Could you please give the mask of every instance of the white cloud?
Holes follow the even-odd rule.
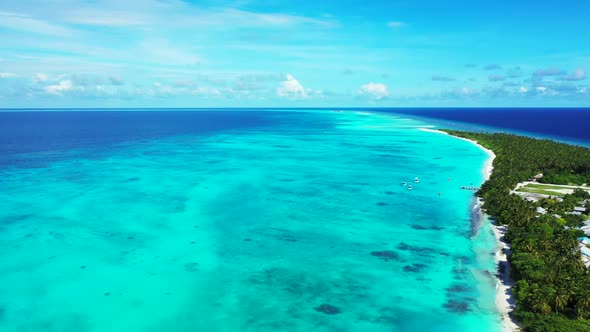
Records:
[[[312,52],[306,49],[300,50],[300,45],[289,47],[291,39],[306,35],[311,36],[323,28],[331,28],[337,20],[328,16],[315,17],[277,12],[265,12],[247,9],[236,3],[223,6],[177,0],[112,0],[4,1],[0,1],[0,31],[6,27],[16,31],[6,31],[6,38],[2,41],[3,57],[10,58],[9,66],[3,66],[5,71],[16,72],[30,79],[37,71],[49,74],[46,78],[34,77],[32,83],[47,82],[37,87],[42,90],[46,86],[64,80],[56,77],[57,73],[70,72],[91,74],[119,73],[128,85],[133,80],[148,82],[178,74],[180,79],[192,77],[205,71],[226,73],[230,69],[240,71],[257,66],[253,62],[250,67],[236,64],[229,49],[233,41],[239,41],[249,45],[264,58],[267,46],[273,52],[285,52],[289,57],[318,56],[331,47],[323,46]],[[280,41],[283,30],[291,30],[294,34],[285,42]],[[278,82],[285,78],[279,76],[272,86],[268,87],[272,96]],[[77,87],[82,86],[72,77],[72,84]],[[227,86],[226,82],[208,83]],[[108,33],[113,38],[102,38]],[[106,31],[95,26],[108,27]],[[37,33],[45,34],[42,39]]]
[[[221,96],[221,92],[220,90],[216,88],[206,87],[198,87],[192,90],[192,94],[197,95],[203,95],[214,96],[216,97]]]
[[[547,92],[547,88],[543,86],[539,86],[534,89],[542,94],[545,94]]]
[[[472,94],[473,92],[470,88],[466,87],[462,87],[460,90],[460,93],[466,95]]]
[[[42,14],[46,18],[50,17],[60,22],[82,25],[117,27],[149,27],[156,26],[161,27],[216,26],[227,28],[256,27],[262,26],[277,27],[284,27],[304,25],[331,27],[337,24],[331,19],[320,19],[292,14],[255,12],[228,7],[218,7],[208,8],[178,0],[129,0],[125,1],[115,0],[99,0],[82,2],[75,0],[62,0],[49,5],[42,2],[34,8],[20,6],[20,12]]]
[[[158,97],[185,96],[196,96],[200,98],[223,98],[233,91],[230,89],[222,89],[206,86],[196,86],[196,83],[188,82],[179,85],[178,82],[157,81],[147,86],[137,86],[131,89],[130,85],[122,86],[110,86],[110,91],[114,91],[118,93],[124,92],[131,96]],[[79,87],[75,87],[76,91]]]
[[[46,86],[44,89],[47,93],[56,95],[60,95],[64,92],[69,91],[73,89],[73,85],[71,81],[69,80],[63,80],[58,83],[58,84]]]
[[[73,6],[71,10],[65,10],[61,12],[66,15],[62,18],[69,23],[91,25],[116,27],[135,26],[150,25],[154,20],[154,18],[136,13],[131,11],[126,11],[115,9],[106,10],[95,8],[80,8],[80,6]]]
[[[387,86],[381,83],[376,83],[370,82],[370,83],[362,85],[358,91],[358,94],[361,95],[366,96],[373,99],[380,100],[390,95]]]
[[[161,39],[151,39],[149,40],[144,40],[138,43],[134,49],[132,49],[133,53],[141,54],[140,61],[148,63],[154,63],[170,65],[181,65],[185,66],[190,65],[198,65],[201,61],[199,57],[194,54],[192,50],[177,46],[168,42],[168,41]]]
[[[456,81],[456,79],[455,78],[443,75],[433,75],[431,78],[432,81],[441,82],[447,82]]]
[[[521,86],[518,91],[521,93],[527,93],[529,91],[528,88],[527,88],[523,86]]]
[[[505,76],[501,75],[489,75],[488,77],[488,81],[492,82],[496,82],[503,81],[505,80]]]
[[[439,97],[446,99],[472,99],[478,97],[483,93],[478,89],[476,89],[465,86],[461,87],[455,88],[448,90],[444,90],[440,92]]]
[[[125,84],[124,80],[117,76],[109,76],[109,81],[111,85],[123,85]]]
[[[233,9],[226,9],[216,13],[210,13],[207,16],[219,22],[223,22],[224,26],[228,21],[231,22],[246,26],[258,26],[262,25],[271,26],[291,26],[304,24],[328,27],[332,27],[336,24],[331,21],[312,18],[303,16],[275,13],[259,13]]]
[[[583,68],[579,68],[575,70],[571,73],[571,74],[564,77],[563,76],[563,80],[572,81],[576,81],[583,80],[587,77],[585,77],[585,72]]]
[[[557,90],[562,90],[563,92],[563,88],[551,87],[541,86],[537,86],[535,89],[536,92],[541,95],[546,96],[555,96],[560,94],[561,93]]]
[[[287,74],[286,79],[280,83],[277,89],[277,94],[279,97],[298,98],[303,98],[307,97],[307,92],[298,80],[290,74]]]
[[[396,21],[391,21],[387,23],[387,26],[394,28],[397,28],[405,25],[405,23],[404,22]]]
[[[44,82],[48,80],[49,79],[48,75],[47,75],[43,73],[38,73],[34,75],[32,79],[34,83],[43,82]]]
[[[6,12],[0,12],[0,27],[12,30],[24,31],[39,34],[61,36],[66,36],[71,35],[73,31],[55,24],[49,23],[43,20],[33,18],[28,15]]]
[[[17,75],[13,73],[1,72],[0,73],[0,78],[8,78],[17,77]]]
[[[552,68],[541,69],[537,70],[533,73],[533,77],[540,78],[546,77],[547,76],[555,76],[562,75],[566,72],[557,68],[552,67]]]

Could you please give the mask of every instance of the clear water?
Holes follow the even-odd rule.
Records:
[[[77,133],[70,139],[84,144],[64,144],[56,137],[36,142],[33,146],[55,145],[56,149],[32,149],[4,151],[0,178],[0,330],[69,332],[143,331],[500,331],[500,319],[495,307],[494,240],[488,225],[474,225],[471,208],[474,193],[458,189],[463,185],[480,185],[486,154],[472,143],[417,129],[427,124],[394,116],[352,112],[254,112],[257,121],[189,130],[163,132],[152,135],[122,136],[121,140],[82,138],[88,130]],[[210,123],[226,121],[228,115],[208,114]],[[414,187],[411,191],[399,184],[405,181]],[[32,131],[22,139],[38,136]],[[142,117],[141,112],[123,117]]]

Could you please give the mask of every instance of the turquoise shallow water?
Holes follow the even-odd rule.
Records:
[[[447,136],[418,130],[424,123],[395,116],[352,112],[269,112],[267,116],[277,120],[273,126],[217,130],[203,135],[172,135],[146,140],[120,142],[101,152],[75,151],[34,167],[0,167],[0,317],[1,331],[400,331],[500,331],[500,319],[495,307],[494,252],[495,244],[488,225],[473,225],[471,205],[474,193],[457,189],[463,185],[479,185],[483,179],[481,169],[488,155],[473,144]],[[400,184],[403,180],[415,186],[411,192]],[[23,156],[34,159],[48,152]],[[410,183],[418,175],[421,183]]]

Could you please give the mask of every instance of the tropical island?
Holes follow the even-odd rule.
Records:
[[[449,130],[442,130],[451,135],[471,140],[492,151],[496,156],[493,162],[493,173],[476,194],[484,200],[483,209],[493,219],[496,226],[505,228],[504,240],[509,244],[508,261],[510,265],[510,276],[515,281],[512,290],[516,302],[512,315],[518,322],[522,331],[590,331],[590,271],[582,256],[582,252],[589,253],[587,245],[590,241],[584,234],[590,224],[590,187],[584,186],[590,183],[590,149],[547,140],[536,139],[505,133],[480,133]],[[500,265],[499,270],[506,268]]]

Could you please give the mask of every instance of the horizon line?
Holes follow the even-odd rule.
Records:
[[[576,106],[545,106],[541,107],[529,106],[522,106],[512,107],[504,106],[500,107],[480,106],[456,106],[435,107],[431,106],[423,107],[416,106],[406,107],[396,106],[398,107],[55,107],[43,108],[39,107],[23,108],[0,108],[0,112],[7,111],[25,111],[48,110],[384,110],[407,109],[498,109],[509,109],[522,110],[526,109],[543,110],[567,109],[590,110],[590,106],[574,107]]]

